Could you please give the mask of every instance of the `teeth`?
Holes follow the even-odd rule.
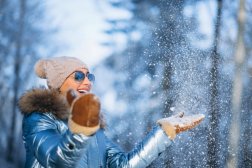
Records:
[[[81,93],[87,93],[87,91],[85,90],[77,90]]]

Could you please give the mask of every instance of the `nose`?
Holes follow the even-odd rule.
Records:
[[[92,84],[92,82],[87,78],[89,77],[85,77],[82,83],[82,85],[85,85],[90,87]]]

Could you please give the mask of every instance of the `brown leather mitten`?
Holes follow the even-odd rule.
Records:
[[[189,116],[184,116],[184,113],[180,113],[177,115],[166,118],[163,118],[157,121],[157,123],[161,125],[162,129],[165,131],[169,138],[173,140],[176,136],[177,134],[181,132],[186,131],[195,127],[203,120],[205,116],[202,114],[193,115]]]
[[[89,136],[95,133],[100,127],[100,102],[98,98],[98,97],[93,94],[89,93],[87,93],[78,97],[76,96],[75,91],[71,90],[67,92],[67,100],[71,106],[71,115],[68,121],[68,123],[70,130],[74,133],[81,133],[85,135]]]

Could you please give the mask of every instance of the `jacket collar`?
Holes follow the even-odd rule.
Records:
[[[68,118],[70,113],[69,110],[70,109],[68,104],[64,96],[61,95],[58,90],[52,89],[40,88],[36,88],[38,89],[33,89],[29,90],[20,97],[18,104],[19,110],[20,108],[21,113],[25,114],[29,114],[35,112],[47,113],[48,112],[53,113],[57,118],[62,119],[66,119]]]

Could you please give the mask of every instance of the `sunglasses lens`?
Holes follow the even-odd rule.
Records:
[[[92,74],[87,74],[87,76],[89,80],[89,81],[94,82],[95,80],[95,76]]]
[[[77,81],[83,81],[85,77],[85,74],[84,73],[80,71],[76,71],[75,74],[74,79]]]

